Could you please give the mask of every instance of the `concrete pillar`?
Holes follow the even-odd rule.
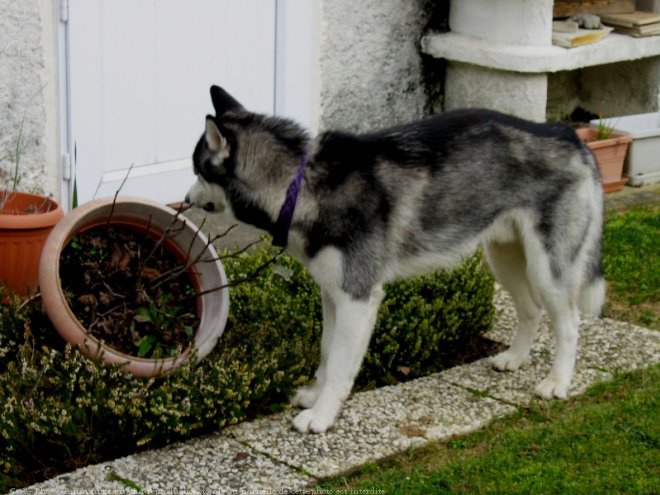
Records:
[[[445,88],[445,110],[469,107],[478,107],[492,109],[540,122],[546,119],[546,100],[548,84],[548,78],[546,74],[524,74],[513,72],[503,71],[457,62],[449,62],[446,73]]]
[[[450,5],[449,22],[451,31],[496,43],[530,46],[551,46],[552,26],[552,12],[553,0],[452,0]]]
[[[536,121],[544,121],[546,117],[547,75],[503,71],[457,62],[450,62],[447,68],[445,92],[445,109],[467,107],[483,107],[498,110]],[[452,32],[503,45],[541,46],[551,46],[552,26],[552,0],[451,0],[449,21]]]

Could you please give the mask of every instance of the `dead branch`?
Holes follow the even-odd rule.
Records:
[[[186,301],[194,297],[198,297],[221,290],[236,286],[243,283],[255,281],[264,270],[274,263],[281,257],[285,250],[283,247],[279,252],[255,269],[251,274],[241,278],[236,279],[226,284],[199,292],[187,298],[182,299],[181,301]]]
[[[123,188],[134,166],[134,163],[132,163],[129,168],[120,185],[116,191],[114,196],[110,213],[107,221],[106,226],[109,226],[112,218],[113,217],[117,199],[120,192]]]
[[[208,238],[205,244],[195,256],[191,255],[194,246],[194,242],[204,223],[204,220],[198,228],[188,248],[187,257],[186,262],[162,274],[152,281],[151,289],[155,289],[188,271],[198,263],[202,263],[215,262],[221,259],[221,257],[217,257],[204,258],[204,255],[208,252],[208,248],[213,245],[213,243],[229,234],[238,224],[231,225],[223,233],[212,236]]]

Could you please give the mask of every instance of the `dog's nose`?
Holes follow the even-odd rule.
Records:
[[[186,194],[184,202],[191,205],[190,196],[189,194]]]
[[[212,212],[215,210],[215,206],[214,203],[210,202],[207,203],[203,205],[203,209],[208,212]]]

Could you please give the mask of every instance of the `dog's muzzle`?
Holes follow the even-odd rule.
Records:
[[[209,212],[215,212],[216,210],[216,205],[212,202],[208,202],[204,204],[200,205],[199,205],[192,201],[189,194],[187,194],[185,198],[185,203],[193,206],[200,207],[206,211]]]
[[[208,212],[217,213],[223,212],[225,209],[225,202],[224,191],[218,186],[198,179],[190,189],[185,198],[185,202],[192,205],[203,209]]]

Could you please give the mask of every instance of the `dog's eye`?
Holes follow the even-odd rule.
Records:
[[[211,177],[217,175],[218,169],[219,168],[215,165],[209,160],[207,160],[204,163],[203,171],[204,169],[204,175],[207,176]]]
[[[219,165],[214,165],[211,160],[206,160],[200,170],[200,175],[209,182],[214,183],[221,186],[226,186],[229,181],[229,172],[223,162]]]

